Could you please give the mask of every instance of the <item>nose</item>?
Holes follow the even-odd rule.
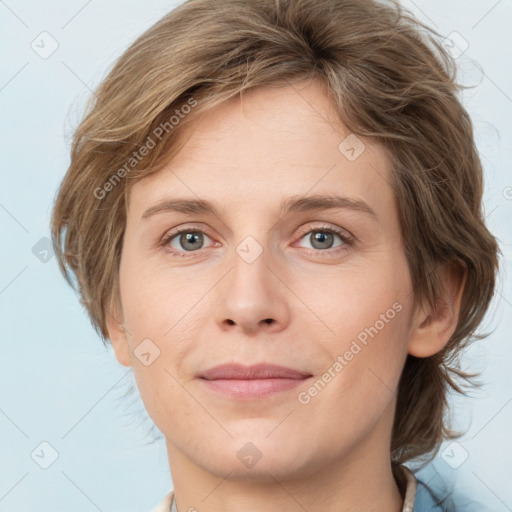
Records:
[[[233,267],[218,288],[216,299],[216,320],[222,331],[239,330],[250,336],[256,335],[260,332],[275,333],[285,329],[289,322],[290,316],[289,306],[286,297],[287,288],[279,278],[275,269],[270,267],[267,254],[264,250],[254,261],[247,260],[235,252],[233,259]]]

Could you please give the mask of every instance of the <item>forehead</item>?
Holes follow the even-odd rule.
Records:
[[[130,193],[130,210],[139,217],[148,206],[171,196],[186,197],[205,200],[247,211],[249,207],[280,207],[285,197],[327,193],[359,198],[379,209],[393,208],[393,199],[390,184],[390,164],[384,147],[375,141],[352,134],[340,120],[323,83],[315,80],[281,87],[260,87],[248,90],[240,97],[233,98],[198,117],[181,135],[182,147],[169,164],[160,171],[135,183]]]

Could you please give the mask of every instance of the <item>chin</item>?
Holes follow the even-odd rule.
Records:
[[[213,464],[213,467],[203,466],[208,472],[219,478],[231,481],[254,483],[266,483],[291,479],[309,474],[305,469],[301,470],[290,465],[265,463],[261,460],[251,468],[243,466],[238,460],[235,461],[231,460],[219,465],[218,461]]]
[[[223,445],[221,453],[212,453],[208,460],[195,461],[209,472],[220,478],[235,481],[242,481],[256,483],[262,483],[304,477],[311,473],[311,468],[305,455],[300,449],[294,450],[280,450],[262,437],[261,442],[255,441],[235,442],[227,446]]]

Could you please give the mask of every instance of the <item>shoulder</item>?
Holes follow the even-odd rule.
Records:
[[[171,510],[171,506],[173,499],[173,491],[170,491],[164,498],[151,512],[170,512]]]
[[[455,512],[453,504],[447,495],[444,497],[435,492],[425,483],[417,478],[417,488],[414,508],[412,512]]]
[[[420,479],[406,466],[401,466],[406,484],[406,488],[402,512],[455,512],[452,503],[447,501],[447,498],[442,498],[435,493],[429,486]]]

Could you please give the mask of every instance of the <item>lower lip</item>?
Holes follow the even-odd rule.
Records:
[[[308,378],[300,379],[278,378],[269,378],[265,379],[245,379],[241,380],[233,379],[219,379],[213,380],[201,379],[209,389],[233,398],[250,399],[257,399],[267,397],[271,395],[293,389],[305,382]]]

